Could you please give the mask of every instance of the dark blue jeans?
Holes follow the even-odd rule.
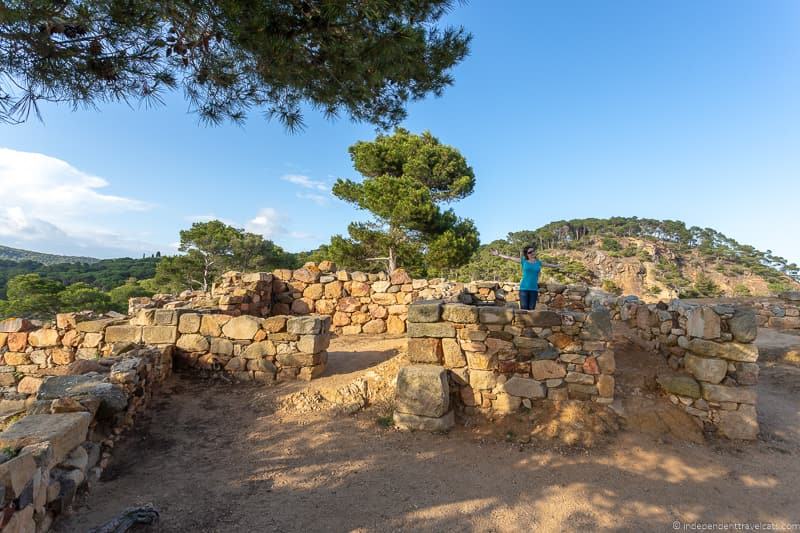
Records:
[[[524,310],[531,310],[535,309],[538,297],[538,291],[532,290],[519,290],[520,298],[520,308]]]

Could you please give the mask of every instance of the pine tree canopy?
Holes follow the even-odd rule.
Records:
[[[441,204],[466,197],[474,190],[475,176],[462,154],[455,148],[442,144],[431,134],[414,135],[403,129],[397,129],[393,135],[379,135],[374,141],[355,143],[349,150],[356,170],[365,177],[362,181],[338,179],[333,188],[334,195],[371,213],[375,217],[372,222],[350,224],[348,228],[349,238],[333,236],[328,252],[339,265],[367,269],[366,261],[383,260],[390,271],[402,265],[417,276],[465,264],[478,246],[478,233],[472,220],[458,218],[452,209],[442,210]]]
[[[455,2],[451,0],[119,0],[11,0],[0,4],[0,120],[15,123],[27,120],[40,101],[65,102],[75,106],[92,106],[105,101],[142,101],[147,104],[161,103],[165,89],[182,88],[193,110],[206,122],[242,121],[251,108],[278,119],[290,130],[303,127],[302,107],[314,107],[330,118],[346,113],[351,119],[389,128],[405,117],[405,104],[430,94],[439,95],[453,80],[449,70],[467,55],[471,36],[462,28],[436,26]]]

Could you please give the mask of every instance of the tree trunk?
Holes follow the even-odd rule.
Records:
[[[388,257],[388,266],[389,274],[390,274],[395,271],[397,267],[395,253],[393,246],[389,248]]]
[[[208,292],[208,279],[210,271],[210,268],[213,263],[214,262],[210,260],[208,255],[204,255],[204,268],[203,277],[202,292]]]

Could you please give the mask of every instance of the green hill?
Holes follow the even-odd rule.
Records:
[[[490,252],[495,249],[516,257],[524,246],[534,245],[544,260],[561,264],[561,270],[544,269],[543,278],[561,282],[583,282],[603,287],[612,292],[634,294],[654,300],[678,297],[729,296],[759,296],[800,289],[800,267],[768,251],[764,252],[743,244],[711,228],[688,227],[681,221],[645,219],[633,217],[614,217],[607,219],[579,219],[556,221],[534,230],[525,230],[509,233],[507,237],[481,246],[469,263],[452,274],[463,281],[481,279],[514,280],[519,278],[518,265],[493,257]]]
[[[100,260],[96,258],[76,256],[67,256],[43,253],[9,247],[0,245],[0,260],[19,262],[30,261],[46,265],[50,265],[68,263],[95,263]]]

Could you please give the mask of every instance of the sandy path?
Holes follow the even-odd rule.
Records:
[[[104,521],[131,504],[153,501],[162,512],[161,531],[496,531],[634,529],[673,531],[673,521],[800,522],[800,496],[796,488],[800,473],[800,398],[796,370],[775,364],[764,369],[760,385],[763,440],[750,444],[713,442],[706,446],[629,431],[620,432],[609,445],[589,450],[557,450],[480,438],[468,428],[460,427],[447,435],[411,434],[380,427],[370,409],[353,416],[293,415],[275,411],[275,402],[292,387],[258,388],[177,377],[139,425],[141,432],[121,441],[114,453],[113,466],[89,494],[75,516],[59,523],[59,531],[81,531]]]

